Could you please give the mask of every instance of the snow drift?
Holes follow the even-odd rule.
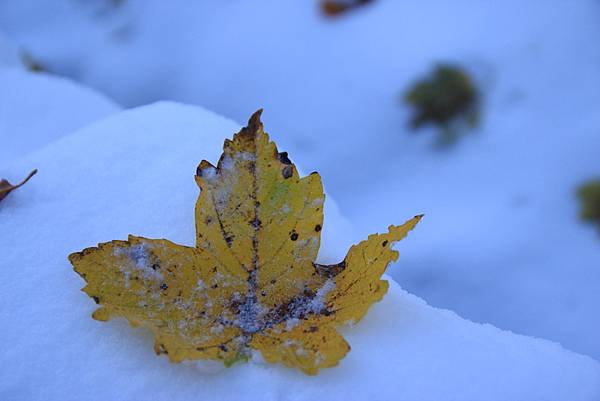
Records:
[[[150,333],[129,327],[122,321],[100,323],[89,318],[95,304],[79,290],[84,284],[65,259],[69,253],[99,242],[121,238],[131,233],[153,238],[167,238],[180,244],[194,243],[194,205],[198,192],[193,176],[199,160],[218,158],[223,140],[239,130],[239,125],[200,108],[169,103],[160,103],[118,113],[92,124],[14,162],[5,168],[16,174],[36,166],[40,172],[28,186],[10,195],[0,205],[0,278],[4,284],[0,297],[1,341],[5,348],[0,355],[0,398],[15,400],[197,399],[300,400],[324,399],[455,400],[592,400],[600,398],[600,364],[592,359],[565,350],[555,343],[512,334],[493,327],[469,322],[448,311],[432,308],[391,281],[389,293],[370,310],[366,318],[357,325],[343,330],[353,349],[339,365],[313,378],[280,366],[262,364],[260,360],[211,373],[190,364],[172,364],[154,355]],[[346,252],[349,223],[339,214],[333,200],[327,198],[320,262],[337,262]],[[411,237],[399,244],[400,253],[410,253]],[[267,128],[273,139],[279,136]],[[327,188],[328,176],[322,178]]]

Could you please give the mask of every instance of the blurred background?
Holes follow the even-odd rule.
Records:
[[[600,2],[596,0],[563,1],[381,0],[201,0],[0,0],[0,66],[66,77],[95,89],[126,109],[159,100],[171,100],[199,105],[243,123],[254,110],[263,107],[266,129],[305,171],[319,170],[327,190],[356,229],[347,238],[348,245],[422,212],[426,215],[420,226],[398,247],[402,257],[389,271],[401,286],[437,307],[452,309],[464,317],[518,333],[555,340],[567,348],[600,359],[600,65]],[[0,150],[15,132],[3,132],[0,125]],[[48,108],[56,93],[46,92]]]

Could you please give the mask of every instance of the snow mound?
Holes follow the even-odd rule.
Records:
[[[594,400],[600,398],[600,364],[592,359],[564,350],[558,344],[504,332],[492,326],[472,323],[444,310],[434,309],[392,282],[388,293],[357,326],[343,329],[352,350],[339,366],[312,377],[280,366],[263,364],[258,356],[252,362],[221,370],[207,363],[201,371],[193,364],[173,364],[153,354],[150,334],[118,320],[103,324],[89,318],[96,305],[79,290],[84,284],[65,258],[69,253],[103,241],[126,238],[129,233],[187,244],[194,243],[194,206],[198,191],[192,175],[201,158],[214,161],[220,156],[222,142],[241,126],[200,108],[169,103],[160,103],[118,113],[88,126],[10,164],[9,170],[24,171],[34,164],[40,172],[26,187],[10,195],[0,205],[0,278],[4,284],[0,298],[0,342],[5,345],[0,357],[0,399],[23,400],[105,400],[110,399],[129,400],[149,398],[156,400],[256,400],[345,400],[366,399],[389,400]],[[348,224],[339,214],[330,198],[326,203],[321,261],[335,261],[345,255]],[[400,245],[401,251],[410,252],[410,238]]]
[[[0,30],[0,68],[16,68],[23,67],[20,55],[17,47],[12,44],[4,35]]]
[[[555,341],[600,360],[600,290],[600,248],[595,226],[580,223],[575,192],[578,185],[599,175],[598,152],[600,148],[600,48],[600,1],[470,1],[379,1],[336,19],[322,17],[317,1],[64,0],[0,1],[0,25],[7,35],[48,68],[99,89],[122,104],[132,107],[162,98],[204,105],[241,122],[256,104],[266,108],[265,120],[272,131],[284,134],[278,142],[296,146],[293,154],[323,174],[341,207],[357,227],[356,241],[391,222],[400,223],[408,214],[424,212],[428,216],[401,267],[389,270],[407,288],[435,305],[456,310],[468,318]],[[410,108],[400,100],[400,95],[441,61],[464,66],[478,83],[483,99],[480,127],[444,151],[431,149],[438,134],[430,127],[413,135],[408,129]]]
[[[120,106],[102,95],[84,86],[65,79],[43,73],[33,73],[15,68],[0,69],[0,150],[0,166],[5,166],[8,162],[40,148],[54,140],[97,119],[108,115],[120,110]],[[26,170],[31,170],[34,166],[29,166]],[[18,172],[21,176],[25,172]]]

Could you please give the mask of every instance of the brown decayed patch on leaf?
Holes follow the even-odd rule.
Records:
[[[29,173],[28,176],[19,183],[15,185],[13,185],[5,179],[0,180],[0,201],[2,201],[9,193],[18,188],[22,186],[32,177],[37,173],[37,169],[35,169]]]
[[[112,241],[69,255],[70,262],[87,283],[83,290],[100,306],[92,316],[103,321],[115,317],[125,317],[133,326],[142,326],[154,332],[156,354],[166,354],[171,361],[202,359],[221,360],[227,365],[249,358],[253,349],[261,352],[266,361],[300,369],[307,374],[316,374],[319,369],[336,365],[351,348],[335,328],[350,322],[358,322],[373,303],[379,301],[387,291],[388,283],[380,278],[388,264],[399,255],[390,246],[405,236],[422,217],[417,216],[400,226],[390,226],[388,233],[372,235],[366,240],[352,247],[342,262],[329,266],[315,263],[320,244],[324,198],[320,176],[316,173],[301,178],[286,152],[280,153],[263,130],[259,111],[250,118],[248,125],[224,144],[224,151],[216,167],[205,160],[198,166],[195,178],[200,190],[195,212],[196,245],[192,247],[178,245],[164,239],[152,239],[130,236],[127,241]]]
[[[372,2],[374,0],[322,0],[320,4],[321,4],[321,9],[324,14],[330,16],[337,16],[342,14],[353,9],[357,8]]]

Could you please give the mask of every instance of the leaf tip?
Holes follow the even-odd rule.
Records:
[[[68,258],[69,262],[72,264],[76,263],[80,258],[80,253],[78,252],[74,252],[70,254],[69,254],[67,258]]]
[[[252,131],[256,131],[261,128],[263,124],[262,125],[261,116],[263,111],[262,107],[252,114],[248,121],[248,123],[247,128]]]
[[[19,183],[15,185],[10,184],[6,179],[4,179],[0,180],[0,201],[4,199],[9,193],[18,188],[22,186],[30,180],[38,171],[36,168],[29,173],[25,179],[24,179]]]
[[[104,307],[101,307],[97,309],[92,313],[92,318],[99,321],[108,321],[110,318],[110,313],[108,309]]]
[[[390,225],[388,228],[388,232],[391,236],[391,241],[396,242],[402,240],[409,232],[413,230],[420,221],[424,215],[423,214],[419,214],[408,220],[401,225],[398,226],[394,225]]]
[[[202,160],[196,169],[196,173],[194,177],[197,184],[200,188],[204,177],[213,177],[217,172],[217,167],[205,160]]]

